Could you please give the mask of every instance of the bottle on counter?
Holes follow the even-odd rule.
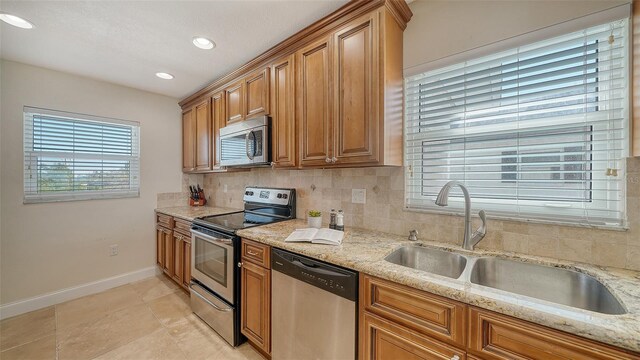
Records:
[[[338,210],[338,212],[336,216],[336,223],[335,230],[344,231],[344,215],[343,210]]]
[[[337,214],[335,209],[331,209],[330,214],[330,221],[329,228],[332,229],[336,229],[336,220]]]

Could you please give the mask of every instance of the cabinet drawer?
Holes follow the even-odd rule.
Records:
[[[241,255],[243,260],[249,261],[257,265],[261,266],[265,268],[270,269],[270,246],[251,241],[250,240],[242,239]]]
[[[434,338],[454,345],[464,347],[466,343],[465,336],[466,306],[461,303],[405,286],[384,280],[362,275],[360,287],[360,300],[364,310],[375,314]]]
[[[481,309],[470,307],[469,312],[469,351],[484,359],[543,359],[547,360],[586,359],[640,359],[638,354],[627,353],[617,349],[585,339],[520,320]]]
[[[364,311],[361,319],[360,360],[378,360],[417,359],[433,360],[437,359],[448,360],[453,359],[462,360],[466,359],[466,355],[465,351],[432,339],[409,329]]]
[[[192,236],[191,235],[191,222],[186,220],[175,218],[174,219],[175,223],[174,228],[174,230],[179,232],[188,237]]]
[[[156,216],[157,219],[157,223],[161,225],[170,229],[174,227],[173,217],[170,216],[165,214],[157,213]]]

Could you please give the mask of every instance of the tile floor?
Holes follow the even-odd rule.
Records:
[[[18,316],[0,321],[0,360],[21,359],[101,359],[134,359],[138,360],[155,359],[206,359],[263,360],[261,356],[246,343],[234,350],[210,328],[191,312],[187,294],[174,283],[162,275],[155,277]]]

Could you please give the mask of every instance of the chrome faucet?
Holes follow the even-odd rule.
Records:
[[[449,193],[452,187],[456,185],[460,187],[463,193],[465,202],[465,215],[463,248],[467,250],[473,250],[476,244],[482,240],[486,233],[486,215],[484,210],[480,210],[478,214],[483,224],[471,235],[471,223],[470,214],[471,202],[468,190],[463,184],[457,181],[449,181],[441,189],[436,199],[435,204],[439,206],[447,206]]]

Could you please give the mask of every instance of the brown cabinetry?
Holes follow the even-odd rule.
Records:
[[[224,127],[226,123],[225,118],[225,101],[224,92],[220,91],[211,97],[212,134],[211,139],[212,144],[211,149],[212,169],[216,170],[220,168],[220,137],[219,132],[220,128]]]
[[[270,93],[271,97],[272,139],[272,160],[276,167],[293,167],[297,166],[297,157],[295,111],[295,59],[294,55],[289,55],[274,62],[271,67],[271,88]]]
[[[475,360],[550,359],[640,359],[640,355],[508,316],[477,308],[449,299],[378,278],[362,275],[360,281],[360,328],[359,351],[361,360],[377,359],[381,360],[410,359],[471,359]]]
[[[188,291],[189,284],[191,277],[191,234],[190,232],[191,222],[166,215],[158,213],[156,217],[157,221],[156,230],[156,262],[158,266],[162,271],[179,285]]]
[[[269,68],[265,68],[252,73],[232,84],[224,90],[226,106],[226,124],[244,120],[248,118],[257,116],[269,113]]]
[[[197,172],[210,170],[212,165],[211,162],[212,126],[210,110],[210,101],[208,98],[184,112],[182,118],[183,172]]]
[[[271,274],[269,258],[270,258],[270,247],[244,239],[242,239],[241,287],[241,331],[256,348],[268,355],[271,349],[271,341],[270,337],[271,329]]]
[[[195,163],[195,135],[196,131],[195,126],[195,117],[193,108],[183,112],[182,117],[182,143],[183,165],[183,171],[186,172],[194,171],[196,166]]]

